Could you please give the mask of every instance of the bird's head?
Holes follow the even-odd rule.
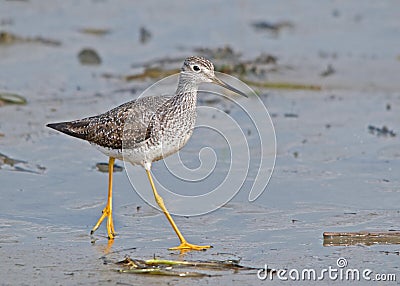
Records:
[[[181,74],[190,78],[190,80],[194,81],[197,85],[201,83],[213,83],[219,85],[240,95],[247,97],[248,96],[244,93],[229,85],[223,81],[216,77],[214,70],[214,66],[212,62],[207,59],[203,57],[196,56],[192,56],[185,59],[184,63],[181,69]]]

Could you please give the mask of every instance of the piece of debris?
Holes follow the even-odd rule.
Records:
[[[140,43],[144,44],[148,42],[151,39],[152,35],[150,31],[144,27],[141,27],[139,33],[139,37]]]
[[[382,128],[377,127],[370,125],[369,124],[368,129],[371,134],[375,134],[379,137],[380,136],[388,137],[386,136],[395,137],[396,135],[396,133],[392,130],[388,130],[390,129],[386,126],[382,126]]]
[[[126,81],[138,80],[149,79],[147,78],[158,79],[163,78],[171,75],[179,73],[180,69],[171,69],[151,68],[147,68],[141,73],[132,75],[128,75],[123,77]]]
[[[240,80],[247,84],[251,86],[263,88],[278,89],[282,89],[303,90],[312,90],[317,91],[322,90],[322,87],[318,85],[314,85],[302,84],[286,82],[270,82],[266,81],[262,82],[251,81],[243,78],[240,78]]]
[[[97,170],[101,172],[108,173],[108,163],[100,162],[101,163],[97,163],[96,166]],[[116,172],[122,172],[124,168],[116,164],[114,164],[113,170],[114,174]]]
[[[294,24],[292,22],[288,21],[280,21],[275,23],[264,21],[258,21],[251,24],[256,30],[264,31],[268,31],[273,33],[275,34],[279,33],[282,29],[293,28],[294,26]]]
[[[43,174],[46,169],[45,167],[38,165],[33,165],[27,162],[22,160],[14,159],[8,156],[1,153],[0,154],[0,169],[2,169],[12,171],[16,171],[32,173],[37,174]]]
[[[400,255],[400,251],[380,251],[380,253],[384,253],[386,255],[392,254],[396,255]]]
[[[110,33],[111,31],[109,29],[99,28],[83,28],[79,30],[80,33],[92,35],[97,36],[104,36]]]
[[[6,45],[10,45],[20,43],[38,43],[53,46],[60,46],[62,42],[55,40],[46,38],[38,36],[36,37],[22,37],[9,32],[4,31],[0,31],[0,44]]]
[[[211,270],[209,271],[234,270],[234,271],[241,270],[254,270],[257,268],[247,267],[240,265],[238,260],[233,260],[217,261],[213,260],[207,261],[188,261],[174,260],[152,259],[148,260],[132,259],[130,257],[126,257],[125,259],[116,263],[117,265],[121,265],[123,268],[117,271],[124,273],[155,275],[159,275],[183,277],[208,277],[213,275],[201,272],[191,271],[199,269],[203,271]]]
[[[25,98],[20,95],[12,93],[6,92],[0,92],[0,107],[1,105],[10,104],[14,104],[23,105],[27,103],[27,101]]]
[[[370,245],[383,244],[385,245],[390,244],[400,244],[400,231],[371,232],[367,231],[360,231],[358,232],[324,232],[323,235],[324,240],[323,243],[324,246],[347,246],[352,245],[361,244],[369,246]]]
[[[320,76],[325,77],[329,76],[335,73],[336,71],[331,64],[328,64],[328,65],[325,71],[321,72],[320,75]]]
[[[278,59],[277,58],[277,57],[270,54],[262,53],[254,59],[254,62],[260,64],[277,64]]]
[[[100,65],[101,63],[101,59],[97,52],[93,49],[89,48],[85,48],[79,52],[78,57],[79,60],[82,65]]]

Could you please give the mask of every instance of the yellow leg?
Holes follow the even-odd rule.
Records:
[[[111,157],[110,156],[108,165],[109,177],[108,194],[108,198],[106,206],[102,212],[102,215],[99,219],[96,224],[91,231],[92,235],[98,228],[106,217],[107,217],[107,227],[108,239],[113,240],[115,236],[115,232],[113,223],[112,214],[112,188],[113,172],[113,168],[115,160],[115,158]]]
[[[179,246],[170,248],[168,249],[173,250],[202,250],[213,247],[209,245],[201,246],[188,243],[179,230],[171,216],[165,206],[162,198],[158,193],[155,187],[150,171],[146,169],[146,172],[152,188],[156,202],[160,207],[164,213],[177,235],[180,240],[181,244]]]

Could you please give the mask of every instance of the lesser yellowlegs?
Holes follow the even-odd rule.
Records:
[[[165,96],[155,96],[143,97],[123,104],[103,114],[69,122],[53,123],[46,125],[49,127],[69,135],[88,141],[110,158],[108,167],[109,173],[108,200],[100,218],[91,231],[92,235],[107,217],[107,229],[109,240],[114,239],[115,234],[112,216],[112,189],[113,167],[115,159],[125,160],[135,165],[142,165],[145,169],[157,203],[164,213],[180,240],[181,244],[171,249],[183,250],[187,249],[198,250],[209,248],[209,245],[201,246],[188,243],[179,230],[164,204],[163,200],[156,190],[150,170],[152,162],[162,159],[180,150],[187,142],[191,136],[195,125],[197,92],[199,84],[205,82],[212,82],[241,95],[247,95],[217,78],[214,73],[214,65],[208,60],[202,57],[190,57],[185,60],[180,73],[178,85],[175,95],[169,97]]]

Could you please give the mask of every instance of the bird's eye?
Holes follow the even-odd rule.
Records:
[[[196,65],[194,65],[193,68],[194,71],[200,71],[200,67]]]

